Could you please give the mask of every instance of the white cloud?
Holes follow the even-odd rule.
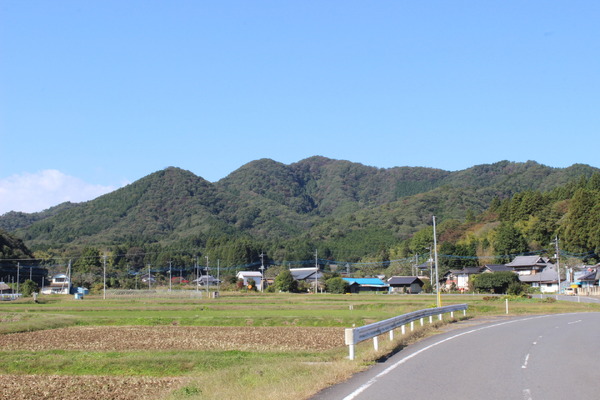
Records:
[[[51,207],[67,201],[74,202],[81,202],[93,199],[116,189],[116,187],[91,184],[72,176],[67,175],[57,170],[45,170],[35,173],[26,173],[18,174],[5,178],[0,178],[0,215],[10,211],[35,212],[42,211]]]

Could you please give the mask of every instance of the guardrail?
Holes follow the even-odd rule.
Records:
[[[354,328],[345,328],[345,343],[349,348],[349,360],[355,359],[355,345],[363,341],[373,338],[375,350],[378,350],[378,336],[385,333],[390,332],[390,340],[393,340],[393,330],[400,327],[404,335],[406,325],[410,323],[411,332],[414,328],[414,321],[420,320],[421,326],[424,326],[424,319],[429,317],[429,322],[433,323],[433,317],[437,315],[440,321],[444,313],[451,313],[452,319],[455,311],[463,311],[464,316],[468,307],[467,303],[436,308],[421,310],[405,314],[360,327]]]

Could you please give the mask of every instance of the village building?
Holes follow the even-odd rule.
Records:
[[[261,289],[263,284],[262,273],[258,271],[241,271],[236,274],[236,277],[238,281],[242,281],[244,286],[248,285],[250,280],[253,280],[256,286],[256,288]]]
[[[534,275],[543,271],[549,266],[554,266],[550,263],[548,258],[538,256],[534,255],[535,256],[518,256],[514,258],[511,262],[506,264],[507,267],[511,267],[519,276]]]
[[[378,278],[341,278],[349,284],[350,293],[373,292],[388,292],[389,288],[389,285],[385,283],[385,282]]]
[[[417,294],[421,292],[423,287],[424,283],[419,277],[413,276],[391,276],[387,281],[389,288],[389,293],[396,293]]]
[[[42,287],[41,294],[71,294],[71,282],[68,275],[60,273],[55,275],[51,277],[50,284]]]

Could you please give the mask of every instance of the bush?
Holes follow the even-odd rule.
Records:
[[[298,292],[298,283],[294,279],[292,274],[289,270],[285,270],[276,276],[274,283],[275,289],[284,292]]]
[[[340,277],[334,277],[329,279],[325,281],[326,290],[327,292],[337,294],[343,294],[349,292],[349,284],[345,280]]]
[[[23,296],[23,297],[27,297],[32,296],[33,293],[39,291],[39,287],[38,284],[33,281],[28,279],[21,285],[20,290]]]
[[[485,273],[473,276],[473,284],[475,289],[482,292],[495,293],[506,293],[510,285],[514,283],[519,283],[517,275],[510,271],[503,271],[501,272]]]
[[[507,290],[507,294],[513,296],[520,296],[524,294],[525,292],[525,287],[519,282],[514,282],[509,285]]]

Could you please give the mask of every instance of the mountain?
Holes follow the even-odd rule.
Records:
[[[410,237],[414,233],[430,224],[432,214],[444,219],[464,220],[467,215],[480,213],[488,208],[494,198],[504,199],[524,190],[547,191],[583,176],[588,177],[599,170],[585,165],[575,165],[566,169],[551,168],[532,161],[521,163],[503,161],[454,172],[418,167],[377,168],[347,161],[316,156],[288,165],[268,159],[255,160],[243,166],[218,182],[212,183],[187,171],[172,167],[153,173],[127,186],[88,202],[76,204],[67,204],[36,214],[10,213],[0,217],[0,227],[21,238],[32,249],[75,247],[88,245],[141,244],[155,243],[162,245],[190,244],[203,247],[210,238],[243,238],[280,244],[280,248],[286,248],[285,243],[328,241],[333,248],[351,240],[354,244],[362,240],[367,245],[387,244]]]
[[[8,233],[4,231],[0,230],[0,260],[5,259],[25,259],[32,258],[33,256],[32,252],[27,248],[21,240]]]

